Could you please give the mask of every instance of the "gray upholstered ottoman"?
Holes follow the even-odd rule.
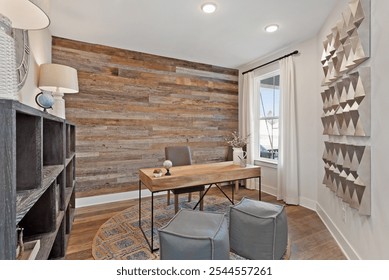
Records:
[[[194,211],[186,209],[181,209],[171,220],[167,225],[159,229],[160,251],[160,260],[186,260],[229,259],[229,237],[228,224],[226,214],[213,212],[198,211]]]
[[[287,219],[284,206],[270,203],[243,198],[238,204],[230,207],[230,242],[231,250],[241,256],[250,259],[281,259],[285,252],[287,247],[288,234]]]

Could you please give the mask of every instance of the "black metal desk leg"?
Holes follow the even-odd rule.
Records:
[[[139,204],[139,227],[141,227],[141,185],[142,183],[139,179],[139,196],[138,200]]]
[[[139,227],[149,247],[151,252],[153,252],[159,249],[160,248],[153,248],[154,242],[154,198],[154,194],[152,191],[151,196],[151,234],[150,232],[151,238],[151,242],[147,237],[142,226],[141,207],[141,201],[142,197],[141,192],[141,186],[142,182],[140,180],[139,182]]]
[[[152,191],[151,196],[151,252],[155,251],[153,246],[154,242],[154,194]]]
[[[203,194],[199,199],[199,200],[193,208],[194,211],[201,202],[207,193],[210,189],[213,184],[210,184],[209,186]]]
[[[259,187],[259,200],[261,200],[261,176],[258,177]]]

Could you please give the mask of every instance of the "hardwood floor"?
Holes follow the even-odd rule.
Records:
[[[291,242],[291,252],[290,259],[295,260],[335,260],[346,259],[336,242],[317,214],[313,211],[300,206],[287,205],[286,209],[288,220],[289,237]],[[86,207],[76,209],[76,214],[66,253],[65,259],[78,260],[82,260],[93,259],[91,249],[93,239],[97,231],[102,224],[117,213],[133,205],[138,203],[138,199]],[[258,199],[258,191],[241,188],[235,198],[238,202],[243,196]],[[273,196],[263,193],[262,198],[263,201],[279,203]],[[217,195],[222,195],[218,189],[213,189],[208,192]]]

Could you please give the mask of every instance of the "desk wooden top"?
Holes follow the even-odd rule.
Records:
[[[232,161],[227,162],[223,162],[204,164],[200,164],[172,167],[170,170],[171,175],[169,176],[162,175],[162,177],[154,177],[153,172],[156,168],[147,168],[139,170],[139,177],[143,184],[152,192],[164,191],[172,189],[176,189],[185,187],[232,181],[243,179],[261,177],[261,168],[258,166],[249,165],[246,167],[241,167],[238,165],[234,165]],[[161,169],[166,173],[166,169],[162,168]]]

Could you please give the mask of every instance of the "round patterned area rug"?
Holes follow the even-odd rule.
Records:
[[[158,251],[153,253],[150,252],[148,245],[138,225],[138,206],[133,206],[117,214],[111,218],[100,227],[92,243],[92,254],[95,259],[100,260],[121,260],[125,259],[129,260],[134,259],[138,260],[159,259]],[[159,247],[158,234],[157,229],[168,223],[174,215],[174,204],[167,205],[167,195],[162,195],[154,199],[154,247]],[[208,195],[204,197],[204,211],[228,212],[229,206],[232,204],[224,197]],[[150,213],[151,200],[144,200],[141,205],[142,213],[142,227],[150,241],[151,226]],[[180,208],[193,208],[198,200],[198,195],[192,194],[192,202],[187,202],[187,195],[180,195]],[[243,258],[231,253],[231,259],[241,259]]]

